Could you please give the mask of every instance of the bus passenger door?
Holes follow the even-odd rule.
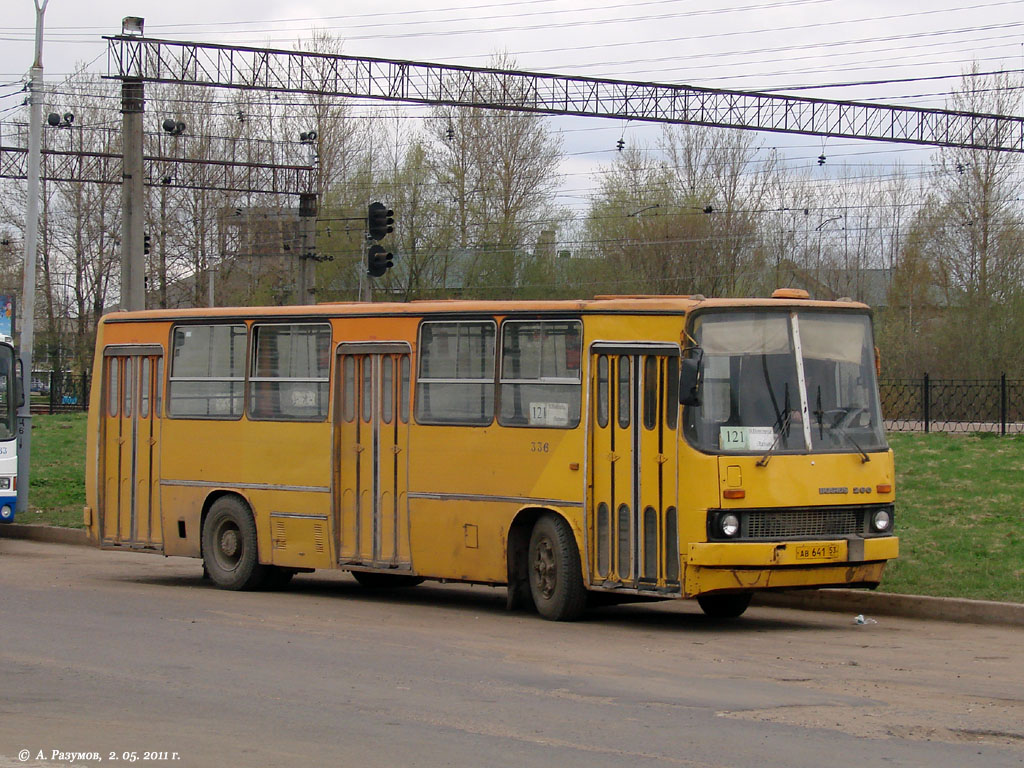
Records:
[[[337,369],[339,373],[335,428],[335,503],[340,564],[403,570],[411,570],[408,510],[408,434],[410,399],[410,350],[407,344],[351,344],[341,344]]]
[[[588,506],[588,535],[591,583],[608,588],[629,588],[670,593],[679,592],[678,493],[677,483],[678,397],[678,347],[606,345],[592,349],[591,372],[590,448],[591,490]]]
[[[162,549],[162,534],[159,505],[159,458],[163,364],[163,349],[155,345],[110,347],[104,351],[102,424],[101,429],[101,485],[100,510],[103,543],[109,545]]]

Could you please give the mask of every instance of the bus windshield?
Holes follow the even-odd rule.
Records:
[[[14,394],[15,390],[15,366],[13,349],[5,343],[0,345],[0,440],[7,440],[15,437],[15,417],[17,405]]]
[[[700,406],[687,408],[685,432],[688,440],[701,451],[729,453],[792,453],[855,452],[867,457],[866,452],[886,449],[875,373],[873,340],[869,315],[811,309],[788,311],[773,310],[706,313],[695,318],[692,335],[702,352],[703,379]]]

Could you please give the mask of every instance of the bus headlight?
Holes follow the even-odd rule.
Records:
[[[11,487],[11,477],[0,477],[0,490],[9,490]]]
[[[740,533],[740,521],[737,515],[733,513],[726,513],[719,516],[718,521],[718,530],[721,536],[728,538],[734,538]]]
[[[871,517],[871,527],[873,532],[880,533],[888,532],[892,526],[892,517],[890,513],[887,509],[881,509],[874,512]]]

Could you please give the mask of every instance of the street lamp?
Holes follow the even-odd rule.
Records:
[[[144,18],[135,16],[127,16],[122,18],[122,35],[132,35],[143,36],[144,32]]]

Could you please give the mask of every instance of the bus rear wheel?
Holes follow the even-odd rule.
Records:
[[[747,592],[743,593],[719,594],[702,595],[697,597],[698,603],[706,616],[716,619],[730,619],[737,618],[743,614],[751,602],[752,593]]]
[[[202,534],[202,546],[204,566],[211,580],[220,588],[232,590],[253,590],[262,586],[267,576],[268,568],[259,564],[256,526],[248,506],[239,498],[225,495],[214,502],[203,525]]]
[[[573,620],[583,612],[586,602],[586,592],[582,578],[580,557],[571,528],[562,518],[548,514],[539,518],[535,524],[531,535],[528,553],[528,569],[531,594],[539,615],[550,620]]]

